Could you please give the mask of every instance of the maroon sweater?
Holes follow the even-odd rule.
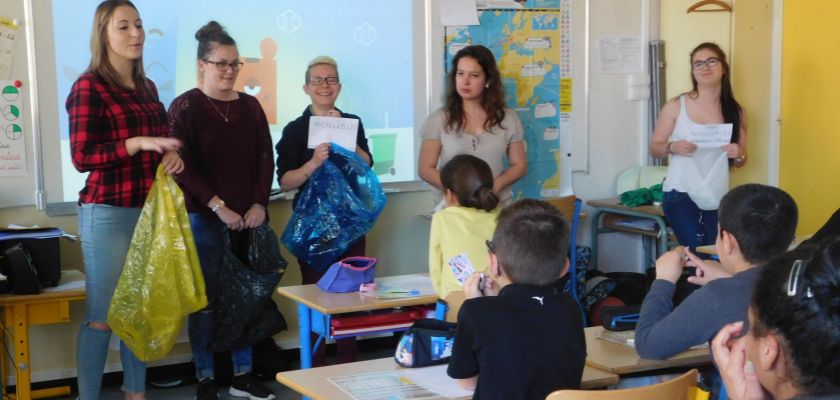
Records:
[[[227,207],[243,216],[253,203],[267,206],[273,177],[274,167],[271,139],[267,119],[255,97],[239,92],[239,99],[229,102],[210,99],[198,89],[192,89],[175,98],[169,108],[170,135],[184,141],[181,155],[185,164],[184,171],[176,177],[183,190],[189,212],[199,212],[207,218],[217,218],[206,205],[215,194],[224,201]]]

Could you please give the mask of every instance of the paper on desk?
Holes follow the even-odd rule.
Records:
[[[406,378],[400,377],[396,371],[380,372],[327,378],[331,383],[335,385],[347,395],[356,400],[388,400],[421,399],[425,400],[444,399],[440,395],[418,385]]]
[[[393,288],[398,287],[412,289],[416,289],[419,293],[420,296],[436,294],[430,278],[428,275],[408,275],[404,276],[377,278],[375,283]]]
[[[355,151],[359,123],[359,119],[347,118],[325,117],[311,116],[309,124],[308,148],[312,149],[322,143],[335,143],[351,151]]]
[[[433,392],[449,398],[460,398],[465,397],[470,399],[473,395],[473,391],[469,391],[462,388],[458,385],[456,381],[448,376],[446,370],[447,364],[429,367],[409,369],[399,371],[398,374],[408,379],[416,384]]]

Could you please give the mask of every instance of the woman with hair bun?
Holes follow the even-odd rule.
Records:
[[[487,251],[484,243],[492,238],[498,215],[499,198],[493,190],[493,174],[487,163],[475,156],[463,154],[454,157],[442,167],[440,177],[446,208],[435,213],[432,219],[429,248],[429,271],[434,288],[441,298],[453,291],[464,290],[449,265],[462,265],[465,261],[470,263],[477,273],[487,270]]]
[[[749,311],[749,329],[743,321],[725,325],[712,342],[712,349],[730,398],[734,400],[753,399],[840,399],[840,293],[840,238],[834,238],[802,246],[771,261],[762,270],[754,290]]]
[[[255,97],[234,90],[234,83],[242,66],[236,43],[217,21],[211,21],[197,31],[195,36],[198,41],[197,61],[199,85],[173,100],[169,110],[170,133],[184,142],[182,153],[186,169],[176,177],[183,190],[206,287],[209,306],[189,316],[189,335],[198,381],[196,400],[218,399],[218,388],[214,380],[213,354],[208,348],[214,328],[213,311],[218,307],[225,307],[218,300],[218,287],[227,283],[218,281],[224,251],[222,239],[226,229],[234,246],[233,251],[243,259],[247,259],[248,229],[259,227],[268,219],[266,210],[273,176],[273,156],[267,118]],[[231,351],[234,376],[229,392],[232,396],[263,400],[275,399],[275,395],[252,376],[253,361],[251,345]]]

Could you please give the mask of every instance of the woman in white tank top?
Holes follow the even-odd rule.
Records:
[[[669,101],[662,109],[649,147],[650,154],[655,157],[670,157],[668,174],[663,185],[665,196],[663,205],[666,219],[672,228],[680,244],[691,248],[715,243],[717,232],[717,210],[720,199],[729,189],[729,167],[742,167],[747,161],[747,137],[744,112],[733,96],[730,80],[730,69],[723,52],[715,43],[702,43],[691,52],[692,79],[693,87],[691,91]],[[714,140],[705,141],[710,135],[715,137],[719,143],[731,131],[729,144],[715,144]]]

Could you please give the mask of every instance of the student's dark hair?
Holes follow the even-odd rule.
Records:
[[[442,167],[440,175],[441,183],[444,190],[449,190],[454,193],[460,206],[474,208],[489,211],[495,209],[499,202],[499,198],[493,191],[493,177],[492,172],[488,164],[480,158],[470,155],[462,154],[454,157]]]
[[[195,36],[199,43],[197,51],[197,60],[205,60],[212,51],[219,45],[229,45],[236,46],[236,42],[217,21],[212,20],[197,30]]]
[[[745,260],[754,264],[760,263],[786,251],[793,241],[798,218],[798,213],[796,204],[792,197],[782,190],[774,187],[760,184],[746,184],[731,189],[721,200],[718,213],[718,220],[721,232],[729,232],[737,241],[741,252]]]
[[[840,236],[840,208],[833,213],[833,214],[820,229],[809,238],[801,243],[800,246],[814,245],[827,240],[832,240]]]
[[[493,237],[493,249],[498,259],[500,266],[512,282],[546,286],[552,285],[561,276],[568,256],[570,228],[559,209],[544,201],[533,199],[522,199],[502,209]]]
[[[751,305],[754,321],[751,331],[755,338],[771,333],[777,336],[786,356],[790,378],[794,386],[811,395],[827,394],[840,392],[840,340],[840,239],[836,238],[810,246],[800,247],[769,262],[761,271],[753,293]],[[797,272],[794,267],[798,259],[802,261]],[[795,290],[795,294],[789,296],[788,289]]]
[[[725,123],[732,123],[733,127],[731,139],[730,143],[738,143],[740,136],[741,119],[742,109],[740,105],[735,98],[733,92],[730,77],[730,67],[727,61],[725,53],[717,44],[709,42],[705,42],[700,44],[691,51],[689,61],[692,62],[695,54],[699,51],[704,49],[712,51],[719,60],[723,71],[721,86],[720,100],[720,107]],[[693,93],[698,93],[698,83],[692,71],[691,77]],[[730,158],[730,165],[733,163]]]
[[[107,49],[107,31],[108,25],[116,9],[122,6],[128,6],[139,12],[134,4],[128,0],[104,0],[97,6],[94,16],[90,43],[91,59],[86,72],[96,74],[111,85],[127,88],[109,59]],[[135,87],[135,91],[144,97],[152,92],[145,75],[142,56],[132,61],[131,77]]]
[[[500,73],[497,66],[495,58],[489,49],[481,45],[471,45],[459,50],[454,57],[447,78],[446,92],[444,98],[446,114],[446,126],[448,130],[462,130],[466,122],[462,98],[457,92],[456,79],[458,63],[462,58],[467,57],[474,59],[481,66],[486,78],[486,86],[482,93],[481,104],[487,116],[484,127],[488,132],[491,127],[498,125],[501,129],[505,129],[501,124],[505,116],[505,96]]]

